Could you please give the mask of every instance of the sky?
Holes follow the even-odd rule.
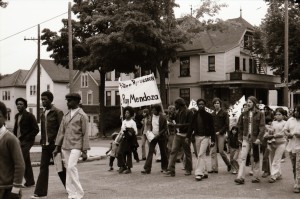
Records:
[[[24,40],[24,38],[29,39],[36,39],[38,34],[37,27],[39,23],[41,32],[44,28],[48,28],[53,31],[58,31],[62,26],[61,20],[68,17],[67,13],[68,9],[68,2],[74,2],[69,0],[4,0],[10,4],[5,8],[0,8],[0,74],[10,74],[20,69],[24,69],[29,70],[33,64],[37,57],[37,40]],[[267,4],[262,0],[216,0],[220,3],[227,3],[228,7],[222,9],[217,17],[224,20],[232,18],[236,18],[240,16],[240,9],[242,9],[242,17],[253,25],[259,25],[267,12]],[[191,7],[194,9],[201,4],[201,0],[175,0],[180,7],[174,9],[176,18],[191,13]],[[52,53],[46,51],[46,46],[41,45],[41,59],[52,59],[48,56]]]

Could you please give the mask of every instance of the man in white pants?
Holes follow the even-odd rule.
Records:
[[[55,143],[56,147],[53,153],[55,157],[55,155],[61,151],[65,159],[65,164],[67,173],[66,176],[66,189],[68,193],[68,199],[83,199],[84,192],[79,179],[78,171],[76,166],[81,155],[83,160],[87,160],[87,150],[90,150],[87,128],[88,122],[88,118],[85,112],[79,107],[79,103],[81,99],[80,95],[76,93],[71,93],[66,95],[67,105],[69,109],[69,113],[65,114],[62,120]]]

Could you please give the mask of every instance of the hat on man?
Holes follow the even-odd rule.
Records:
[[[77,99],[79,102],[81,100],[81,96],[77,93],[70,93],[65,96],[67,100],[68,99]]]
[[[16,106],[18,102],[18,101],[22,101],[24,104],[25,108],[27,108],[27,100],[26,99],[19,97],[21,98],[17,98],[15,102]]]

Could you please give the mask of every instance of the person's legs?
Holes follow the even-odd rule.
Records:
[[[273,155],[273,160],[271,164],[271,177],[274,179],[276,179],[281,176],[281,164],[282,154],[284,153],[285,149],[285,143],[280,145],[275,149],[274,157]]]
[[[185,137],[182,137],[181,139],[182,147],[184,152],[185,158],[185,163],[184,167],[186,171],[186,173],[193,171],[192,170],[192,157],[190,145],[190,142],[188,143],[185,142]]]
[[[218,170],[218,164],[217,151],[218,143],[218,139],[216,139],[216,143],[215,144],[211,149],[211,171],[208,172],[217,172]]]
[[[145,134],[142,134],[141,139],[141,145],[142,155],[142,159],[145,160],[146,158],[146,143],[147,139]],[[148,145],[149,147],[149,144]]]
[[[166,146],[166,142],[165,138],[161,138],[163,139],[159,139],[158,142],[160,152],[161,156],[161,169],[163,170],[167,170],[168,164],[167,152],[165,151],[167,151]]]
[[[30,150],[33,144],[29,143],[23,143],[22,145],[21,143],[21,148],[25,164],[25,171],[24,175],[25,181],[25,186],[31,186],[35,184],[33,171],[32,168],[30,156]]]
[[[237,179],[245,179],[246,162],[246,160],[250,147],[250,145],[248,141],[244,140],[243,139],[242,147],[240,155],[241,160],[238,173]]]
[[[52,156],[53,147],[56,147],[53,145],[49,145],[47,146],[43,146],[42,149],[40,169],[40,172],[37,181],[34,193],[35,194],[39,196],[47,196],[48,190],[48,186],[49,170],[49,166],[50,160]]]
[[[217,136],[218,140],[218,147],[219,153],[221,156],[223,160],[227,166],[227,170],[229,171],[231,170],[231,166],[228,158],[226,153],[224,151],[225,139],[225,135],[219,135]]]
[[[174,140],[173,138],[172,148],[169,159],[168,164],[168,168],[167,170],[175,174],[175,165],[177,157],[178,152],[182,146],[181,140],[180,137],[181,136],[175,135]]]
[[[202,136],[196,136],[195,139],[195,141],[198,151],[197,150],[198,156],[195,171],[195,176],[199,176],[197,175],[204,176],[202,175],[207,174],[207,168],[206,157],[206,153],[207,147],[209,143],[209,138]]]
[[[84,194],[79,178],[78,171],[76,167],[78,162],[78,160],[81,154],[81,151],[77,149],[73,149],[71,150],[62,150],[63,153],[65,158],[67,171],[66,188],[67,191],[69,195],[69,198],[82,198]]]
[[[145,162],[144,169],[146,172],[150,172],[152,167],[153,153],[154,155],[155,148],[157,144],[158,140],[157,139],[153,139],[150,143],[149,148],[149,150],[146,161]]]

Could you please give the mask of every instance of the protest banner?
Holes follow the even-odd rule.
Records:
[[[123,107],[129,106],[134,107],[138,107],[151,105],[156,104],[161,104],[161,100],[156,81],[154,74],[144,76],[140,77],[131,80],[121,81],[119,78],[119,89],[121,105]]]
[[[190,102],[188,109],[191,109],[189,110],[193,109],[198,110],[197,102],[196,101],[192,99]],[[205,106],[205,110],[209,113],[213,113],[213,110],[206,107]]]

